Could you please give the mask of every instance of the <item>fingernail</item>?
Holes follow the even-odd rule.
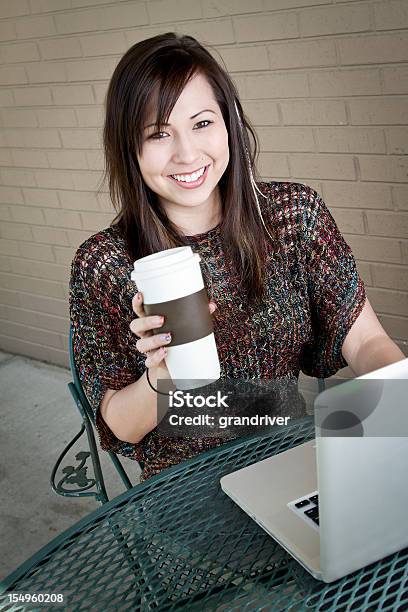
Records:
[[[156,324],[158,325],[162,325],[164,321],[164,317],[162,316],[157,316],[155,319]]]
[[[160,338],[162,341],[166,341],[166,342],[171,340],[171,333],[165,333],[167,334],[162,334],[161,333]]]

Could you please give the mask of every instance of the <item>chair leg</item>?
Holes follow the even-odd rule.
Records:
[[[85,412],[82,407],[78,393],[73,383],[69,383],[68,386],[70,392],[81,415],[83,421],[80,433],[72,440],[64,450],[62,454],[57,461],[57,463],[53,470],[51,481],[51,485],[54,491],[60,494],[64,494],[67,496],[93,496],[102,504],[106,503],[109,499],[107,494],[101,467],[99,457],[92,426]],[[54,482],[56,471],[63,458],[71,447],[84,431],[86,431],[95,480],[95,485],[98,492],[88,493],[77,492],[71,495],[58,491]],[[84,464],[79,467],[84,470]],[[80,458],[85,458],[83,454]]]
[[[51,486],[55,493],[62,496],[69,497],[94,497],[103,504],[108,501],[105,486],[103,480],[98,482],[94,459],[91,454],[91,458],[93,464],[95,479],[89,479],[86,474],[87,470],[86,461],[91,453],[82,451],[76,454],[76,459],[81,462],[79,466],[65,466],[62,471],[66,475],[56,484],[55,480],[58,469],[63,460],[69,451],[86,429],[86,422],[83,422],[80,430],[67,445],[58,458],[52,470],[50,481]],[[66,488],[64,484],[77,485],[76,489],[70,488]],[[98,491],[87,491],[95,486]]]
[[[115,453],[109,451],[109,455],[116,469],[126,488],[129,489],[133,487],[133,486],[129,478],[120,461]]]
[[[51,475],[50,482],[52,488],[57,494],[68,497],[88,497],[93,496],[102,504],[109,501],[100,462],[99,455],[94,433],[93,425],[88,415],[81,402],[80,396],[75,385],[71,382],[68,387],[82,418],[82,424],[80,432],[70,441],[58,458]],[[64,477],[57,483],[55,481],[57,471],[68,452],[75,443],[84,432],[86,431],[88,442],[90,452],[83,452],[77,453],[76,458],[81,463],[77,466],[67,466],[63,468]],[[115,453],[108,452],[114,466],[127,490],[131,489],[133,486],[124,468]],[[86,474],[87,468],[86,461],[90,454],[91,457],[94,479],[88,478]],[[66,484],[73,485],[77,485],[77,489],[65,487]],[[88,490],[96,486],[96,492]]]
[[[107,494],[103,476],[99,458],[99,456],[92,427],[88,420],[85,420],[84,422],[88,439],[89,447],[91,452],[91,456],[98,494],[96,497],[100,501],[102,505],[108,501],[109,499]]]

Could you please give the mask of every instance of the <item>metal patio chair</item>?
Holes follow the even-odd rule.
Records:
[[[72,335],[72,326],[70,326],[69,339],[69,349],[70,367],[73,380],[67,385],[82,419],[81,429],[67,445],[58,458],[52,472],[50,480],[52,489],[59,495],[70,497],[94,497],[102,504],[106,503],[109,499],[107,494],[99,457],[99,454],[94,432],[93,411],[83,390],[74,359]],[[68,465],[62,469],[64,476],[56,484],[56,474],[63,460],[71,448],[85,431],[86,433],[89,447],[89,451],[80,451],[74,456],[79,463],[76,467]],[[116,453],[107,451],[126,489],[132,488],[132,484]],[[94,478],[89,478],[87,474],[88,467],[85,462],[91,457]]]

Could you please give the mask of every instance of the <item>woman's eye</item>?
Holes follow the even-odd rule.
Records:
[[[165,132],[158,132],[149,136],[148,139],[158,140],[162,139],[162,134],[165,134]]]
[[[207,120],[203,120],[199,122],[195,125],[199,126],[201,124],[205,124],[203,123],[208,124],[201,127],[206,127],[208,127],[206,126],[214,122]]]

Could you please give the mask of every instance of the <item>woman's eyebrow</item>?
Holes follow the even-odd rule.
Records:
[[[199,115],[205,112],[210,112],[214,114],[218,114],[216,112],[210,109],[205,109],[201,111],[200,111],[189,118],[191,120],[195,118]],[[156,123],[152,123],[145,126],[144,129],[146,129],[153,126],[156,126]],[[169,126],[172,124],[166,123],[163,124],[163,126]]]

